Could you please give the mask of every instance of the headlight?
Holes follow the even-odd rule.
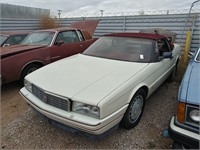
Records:
[[[199,106],[191,105],[188,104],[186,107],[187,112],[186,115],[187,113],[186,118],[186,124],[197,127],[198,128],[199,128],[200,118],[200,113]]]
[[[28,81],[25,79],[24,80],[24,85],[27,90],[31,92],[32,92],[32,84]]]
[[[98,117],[99,119],[100,115],[100,112],[98,107],[89,105],[87,104],[82,103],[78,102],[73,102],[73,105],[72,110],[75,112],[90,116],[94,117]]]
[[[189,115],[192,121],[194,121],[199,123],[200,121],[200,111],[198,109],[194,109],[190,111]]]

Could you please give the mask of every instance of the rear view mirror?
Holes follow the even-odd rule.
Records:
[[[167,37],[168,42],[171,43],[172,42],[172,38],[171,37]]]

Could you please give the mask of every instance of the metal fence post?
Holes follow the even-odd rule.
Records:
[[[126,28],[126,16],[124,16],[123,27],[123,32],[125,32]]]

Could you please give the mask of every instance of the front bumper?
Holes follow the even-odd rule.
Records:
[[[80,114],[74,113],[76,112],[71,112],[65,111],[47,104],[42,101],[36,97],[26,89],[24,88],[23,87],[20,91],[21,96],[37,111],[48,118],[65,125],[91,134],[98,135],[102,134],[116,125],[120,122],[128,106],[127,104],[112,114],[106,117],[107,118],[100,119],[94,118]]]
[[[200,134],[195,133],[188,130],[182,128],[175,125],[174,120],[175,122],[175,117],[173,116],[170,121],[169,128],[169,136],[174,140],[178,142],[191,148],[199,148]]]

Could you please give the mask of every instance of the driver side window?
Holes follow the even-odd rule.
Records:
[[[163,52],[169,52],[172,50],[169,48],[169,44],[167,43],[168,42],[163,39],[159,39],[161,40],[157,40],[155,44],[154,60],[156,62],[162,61],[158,58],[161,56],[163,56]]]
[[[79,39],[77,33],[74,31],[63,31],[65,32],[60,32],[57,37],[55,42],[58,43],[56,42],[62,41],[66,44],[67,43],[79,42]]]
[[[159,55],[162,56],[163,52],[169,52],[170,51],[168,43],[163,39],[161,39],[157,41],[158,51],[159,49]]]

